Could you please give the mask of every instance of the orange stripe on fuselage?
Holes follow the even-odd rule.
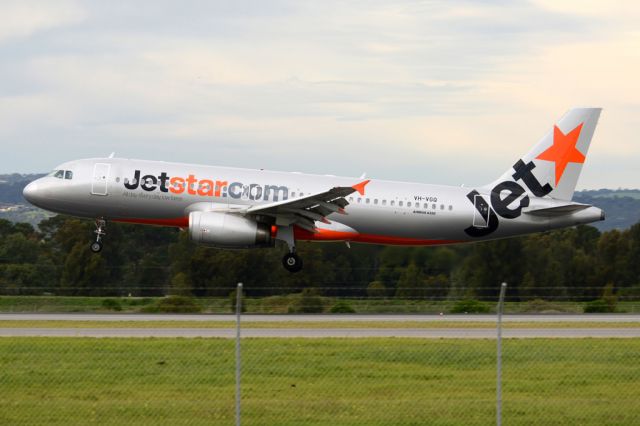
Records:
[[[387,245],[420,246],[451,244],[464,242],[461,240],[447,240],[425,239],[419,239],[403,237],[398,237],[352,232],[336,231],[319,228],[317,233],[313,233],[298,227],[294,227],[294,235],[296,240],[309,241],[345,241]],[[127,218],[113,219],[114,222],[118,222],[162,226],[168,226],[186,228],[189,226],[189,217],[177,217],[179,218],[163,219]]]
[[[296,240],[313,241],[344,241],[388,245],[398,245],[417,246],[438,245],[460,243],[464,241],[460,240],[449,240],[421,239],[389,236],[370,234],[365,234],[354,232],[345,232],[330,230],[319,228],[315,234],[311,232],[297,227],[294,227],[294,235]]]
[[[351,241],[359,235],[357,232],[349,232],[330,230],[319,228],[316,233],[314,233],[296,226],[294,229],[294,236],[296,240],[313,241]]]

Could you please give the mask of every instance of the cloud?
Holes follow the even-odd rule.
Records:
[[[38,0],[26,0],[17,2],[4,2],[0,3],[0,43],[10,40],[23,37],[27,37],[39,32],[55,28],[82,21],[87,16],[83,9],[77,2],[69,0],[67,1],[63,0],[54,2]]]
[[[555,119],[574,104],[597,104],[606,108],[592,148],[593,169],[602,170],[603,162],[637,156],[638,148],[631,141],[639,129],[634,118],[640,108],[633,94],[638,93],[637,20],[639,7],[632,2],[619,2],[615,8],[603,9],[597,4],[541,1],[529,2],[300,2],[296,1],[254,2],[149,1],[122,3],[94,2],[34,3],[0,11],[18,24],[0,30],[0,82],[0,143],[19,143],[25,152],[14,152],[0,160],[0,169],[43,170],[70,158],[101,155],[114,150],[124,156],[204,162],[214,164],[358,175],[364,168],[375,177],[447,183],[470,183],[491,181],[540,138]],[[632,186],[637,177],[629,162],[619,161],[623,168],[616,176],[585,176],[584,185]],[[41,150],[53,143],[58,147],[50,157],[24,154]]]

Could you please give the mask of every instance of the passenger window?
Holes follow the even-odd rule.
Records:
[[[445,207],[444,204],[441,204],[440,208],[442,209],[440,210],[444,210]]]
[[[432,203],[432,208],[435,210],[437,206],[436,206],[435,202],[433,205]]]
[[[390,206],[394,206],[395,205],[395,201],[393,200],[390,201]]]
[[[370,204],[370,199],[368,198],[366,198],[366,204]]]
[[[451,205],[449,205],[449,210],[450,212],[453,208],[453,206]]]
[[[291,196],[293,199],[296,195],[296,193],[294,192],[293,193],[292,191]]]
[[[354,200],[354,198],[353,197],[349,197],[349,202],[353,202]]]
[[[64,171],[62,170],[58,170],[53,176],[56,178],[63,179],[64,177]]]
[[[386,206],[386,200],[382,200],[382,205],[385,206]]]
[[[71,171],[66,171],[65,174],[65,179],[71,180],[73,177],[73,172]]]
[[[410,203],[409,201],[407,204],[407,207],[411,207],[412,205],[411,201]]]
[[[378,203],[378,199],[374,199],[374,204],[377,205]]]
[[[403,201],[399,201],[398,205],[401,207],[403,206]]]
[[[424,203],[424,209],[428,209],[428,204],[426,203]]]
[[[362,198],[358,198],[357,201],[359,203],[363,202],[362,201]]]

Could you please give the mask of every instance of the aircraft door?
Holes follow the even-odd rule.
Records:
[[[110,171],[111,165],[106,163],[96,163],[94,167],[91,194],[96,195],[104,196],[108,195],[108,182]]]
[[[473,226],[477,228],[485,228],[489,227],[490,211],[489,206],[485,199],[480,195],[474,195],[474,207]]]

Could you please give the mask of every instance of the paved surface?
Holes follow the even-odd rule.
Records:
[[[72,314],[0,314],[0,337],[12,336],[81,337],[206,337],[231,338],[236,335],[233,327],[234,315],[123,314]],[[443,338],[496,338],[496,328],[433,328],[429,329],[407,328],[402,329],[374,328],[320,328],[269,328],[259,329],[243,328],[242,333],[243,337],[314,338],[332,337],[351,338],[382,337]],[[408,321],[429,322],[492,322],[496,320],[495,315],[281,315],[243,315],[242,322],[381,322],[404,322]],[[196,321],[229,321],[229,329],[185,328],[16,328],[2,328],[2,320],[21,321]],[[503,337],[509,338],[640,338],[640,328],[547,328],[503,329]],[[583,322],[596,322],[601,323],[640,322],[640,315],[507,315],[503,317],[504,322],[531,322],[535,323],[558,322],[578,323]]]
[[[308,329],[294,328],[242,329],[242,337],[287,338],[324,338],[328,337],[351,338],[384,337],[413,338],[480,338],[484,339],[496,337],[496,329],[382,329],[368,328],[348,328],[344,329],[326,328],[312,328]],[[183,337],[187,338],[206,337],[231,338],[235,337],[235,330],[231,327],[227,329],[180,328],[86,328],[82,329],[70,328],[0,328],[0,337],[31,336],[56,337]],[[580,329],[574,328],[552,329],[503,329],[504,338],[640,338],[640,328],[616,328]]]
[[[378,321],[401,322],[411,321],[428,322],[491,322],[496,321],[496,315],[413,315],[409,314],[397,315],[325,315],[321,314],[311,315],[272,315],[244,314],[241,320],[249,322],[311,322]],[[0,314],[0,320],[24,320],[31,321],[35,320],[76,321],[235,321],[235,315],[224,315],[220,314],[206,315],[160,314],[80,314],[72,313],[50,314],[26,313],[28,314]],[[640,322],[640,314],[591,314],[571,315],[567,314],[547,315],[511,315],[505,314],[503,318],[503,322]]]

